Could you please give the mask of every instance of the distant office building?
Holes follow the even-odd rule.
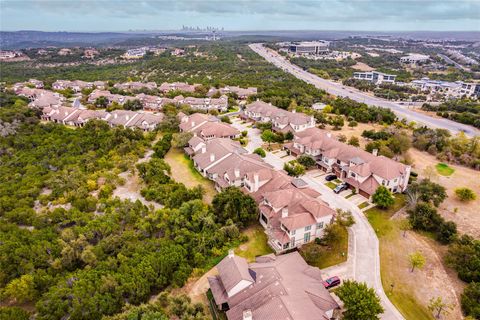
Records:
[[[375,84],[390,83],[395,83],[396,75],[388,74],[383,73],[375,71],[370,71],[372,72],[355,72],[354,75],[354,79],[363,80],[367,81],[372,82]]]
[[[290,44],[289,49],[290,52],[301,55],[320,55],[325,54],[329,51],[328,46],[329,48],[329,42],[327,41],[311,41],[307,42],[302,42],[294,43]]]
[[[445,96],[457,97],[463,95],[460,93],[462,86],[462,81],[451,82],[436,80],[432,80],[426,77],[419,80],[415,80],[411,81],[409,85],[420,90],[424,92],[437,93],[447,95]]]
[[[400,60],[402,63],[409,64],[416,64],[428,62],[427,61],[431,58],[427,55],[426,55],[410,53],[406,56],[401,57]]]
[[[480,98],[480,83],[463,83],[461,88],[460,91],[461,95],[465,95],[468,97],[473,97]]]

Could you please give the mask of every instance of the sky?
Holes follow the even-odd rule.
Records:
[[[372,31],[480,31],[480,0],[349,0],[225,0],[221,1],[205,0],[160,0],[154,1],[126,0],[0,0],[0,31],[27,30],[56,31],[117,31],[140,30],[173,30],[180,29],[182,25],[206,27],[206,26],[223,27],[227,30],[337,30]]]

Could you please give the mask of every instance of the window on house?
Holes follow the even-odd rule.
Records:
[[[305,229],[305,231],[310,231],[311,230],[311,226],[306,226]]]
[[[324,225],[324,222],[321,222],[317,223],[316,227],[318,228],[316,229],[322,229]]]
[[[295,235],[296,231],[297,230],[294,230],[290,231],[291,236],[292,235]]]
[[[340,164],[342,162],[339,160],[337,160],[337,164]]]
[[[352,177],[356,177],[356,174],[352,172],[351,175]]]
[[[294,237],[291,241],[291,247],[294,248],[295,246],[295,239]]]
[[[310,242],[310,233],[305,233],[304,236],[304,243],[306,243]]]

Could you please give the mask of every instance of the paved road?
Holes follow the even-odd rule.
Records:
[[[300,79],[332,94],[338,96],[348,97],[359,102],[391,109],[398,117],[434,128],[441,128],[449,130],[453,133],[457,133],[461,131],[465,132],[468,136],[480,135],[480,130],[467,125],[461,124],[447,119],[431,117],[427,115],[413,111],[406,106],[372,96],[351,87],[346,87],[339,83],[323,79],[306,71],[299,67],[292,64],[276,52],[263,46],[261,43],[258,43],[249,45],[250,48],[271,63],[287,72],[288,72]]]
[[[471,70],[453,60],[447,56],[443,54],[439,54],[437,55],[448,63],[452,64],[459,69],[466,71],[470,71]]]
[[[387,297],[383,289],[380,276],[379,241],[373,229],[363,213],[355,204],[341,196],[333,193],[331,189],[319,182],[315,177],[319,173],[310,173],[301,177],[313,188],[322,194],[321,198],[333,207],[352,212],[356,222],[349,230],[349,249],[347,262],[324,270],[322,270],[323,274],[336,275],[362,282],[366,282],[368,286],[374,288],[380,298],[385,311],[381,319],[392,320],[397,320],[404,319],[397,309],[393,305]],[[248,124],[242,124],[240,120],[234,119],[231,125],[242,131],[247,129],[249,142],[246,148],[250,152],[262,145],[262,141],[260,137],[260,131],[254,128],[248,127]],[[272,152],[268,152],[264,160],[278,170],[282,170],[286,158],[281,158]]]

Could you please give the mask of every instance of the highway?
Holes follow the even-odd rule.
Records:
[[[396,103],[383,99],[369,95],[354,88],[343,86],[342,84],[321,78],[304,70],[288,61],[282,56],[273,50],[266,48],[261,43],[249,44],[250,48],[271,63],[285,71],[290,73],[299,79],[304,81],[326,91],[331,94],[338,96],[347,97],[353,100],[371,105],[388,108],[392,110],[398,117],[434,128],[440,128],[449,130],[454,134],[463,131],[466,135],[470,136],[480,135],[480,130],[470,126],[462,124],[446,119],[440,118],[436,118],[420,113],[408,108],[408,106]]]

